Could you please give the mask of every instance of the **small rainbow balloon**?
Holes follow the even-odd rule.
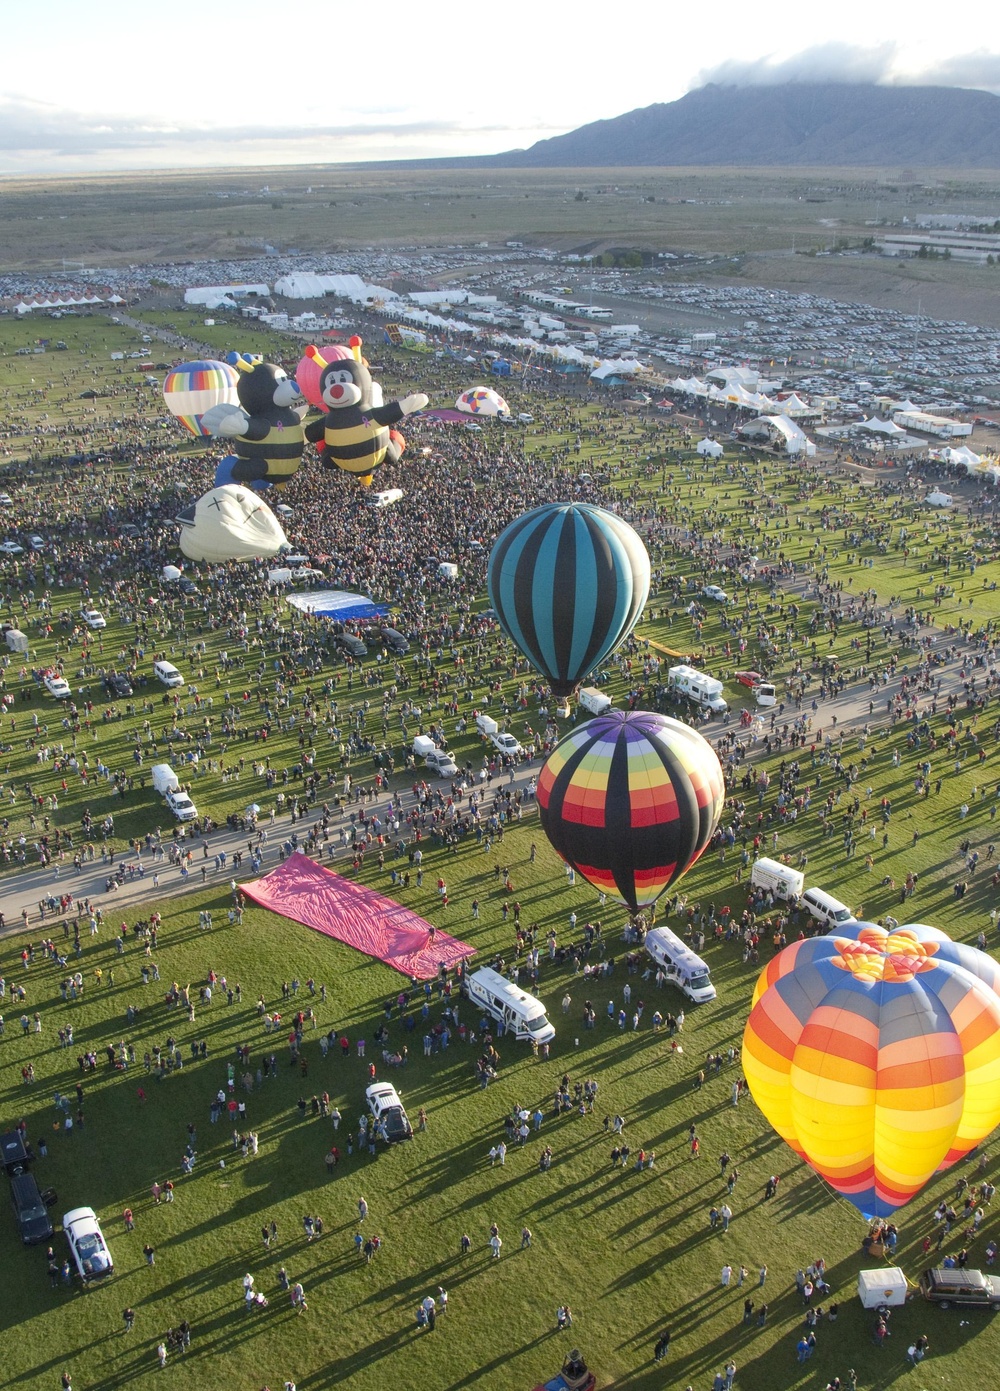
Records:
[[[163,396],[168,409],[193,436],[206,437],[210,432],[202,427],[201,417],[215,405],[239,405],[237,390],[239,371],[229,363],[213,360],[205,360],[181,364],[168,373],[163,386]]]

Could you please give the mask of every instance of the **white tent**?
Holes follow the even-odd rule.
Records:
[[[243,283],[226,286],[206,286],[186,288],[183,301],[188,304],[214,308],[218,307],[225,301],[232,303],[234,297],[251,295],[270,296],[270,290],[266,283]]]
[[[724,452],[722,444],[710,438],[706,437],[699,441],[696,447],[697,453],[703,456],[715,458],[721,457]]]
[[[366,304],[375,299],[394,300],[399,297],[397,292],[385,287],[369,284],[356,274],[323,275],[305,272],[296,272],[277,279],[274,288],[276,294],[287,298],[300,299],[320,298],[329,293],[357,304]]]
[[[819,413],[794,392],[790,396],[778,402],[777,407],[782,413],[791,418],[807,415],[818,415]]]
[[[738,428],[740,433],[749,437],[767,436],[775,445],[783,445],[789,455],[802,454],[808,457],[815,455],[816,445],[808,439],[800,427],[785,415],[764,415]]]
[[[643,370],[643,365],[636,359],[611,359],[602,361],[590,373],[590,378],[602,381],[615,377],[631,377]]]
[[[854,428],[874,433],[879,433],[888,437],[898,437],[906,433],[905,429],[891,421],[885,421],[876,417],[872,417],[860,423]]]
[[[977,454],[967,446],[963,445],[959,447],[948,447],[940,452],[940,457],[952,464],[965,466],[970,471],[982,463],[982,456]]]

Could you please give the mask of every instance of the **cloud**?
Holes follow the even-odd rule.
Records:
[[[920,85],[974,88],[1000,93],[1000,54],[982,50],[942,58],[931,64],[914,65],[899,42],[891,41],[869,47],[831,40],[788,56],[765,55],[754,59],[728,59],[699,73],[694,82],[695,87],[712,83],[741,86],[774,85],[791,82],[818,83],[870,83],[886,85]]]
[[[499,150],[561,132],[544,127],[424,119],[367,121],[354,116],[343,124],[287,127],[248,124],[237,127],[187,126],[147,116],[128,117],[78,112],[19,95],[0,93],[0,172],[126,167],[207,166],[226,164],[254,165],[267,163],[340,162],[477,153],[484,149]]]

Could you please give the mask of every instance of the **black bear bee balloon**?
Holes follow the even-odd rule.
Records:
[[[405,447],[404,439],[389,427],[427,406],[428,396],[418,392],[376,407],[372,402],[372,377],[360,355],[361,339],[353,336],[350,343],[353,356],[327,362],[315,346],[306,347],[306,353],[320,368],[319,391],[328,413],[306,425],[306,438],[320,447],[324,467],[336,467],[355,476],[365,487],[370,486],[374,472],[386,459],[396,463]]]

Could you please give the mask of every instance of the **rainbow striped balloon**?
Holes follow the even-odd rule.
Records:
[[[836,929],[836,935],[801,940],[780,951],[759,976],[743,1038],[742,1065],[755,1101],[776,1131],[814,1170],[867,1217],[885,1217],[910,1201],[933,1176],[966,1155],[1000,1123],[1000,968],[986,953],[952,941],[937,929],[914,923],[889,930],[865,922]]]
[[[201,418],[212,407],[220,404],[238,406],[237,384],[239,379],[239,371],[228,363],[214,360],[206,360],[181,364],[169,372],[163,384],[163,396],[168,409],[192,435],[208,436],[210,432],[203,428]]]
[[[722,771],[714,750],[701,734],[673,718],[654,713],[609,711],[576,727],[558,743],[539,771],[537,797],[542,827],[555,850],[596,888],[620,899],[635,914],[652,903],[700,857],[717,827],[725,795]]]

